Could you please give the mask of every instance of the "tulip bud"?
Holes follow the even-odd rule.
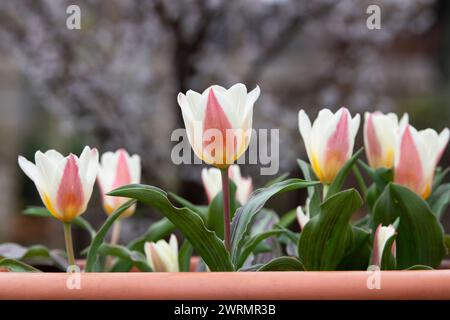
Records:
[[[172,234],[168,243],[163,239],[156,242],[146,242],[144,247],[146,255],[147,261],[150,266],[154,272],[179,272],[178,253],[178,243],[176,238],[174,234]]]
[[[98,153],[96,149],[92,149],[85,147],[79,158],[72,154],[66,157],[54,150],[50,150],[44,153],[38,150],[35,154],[35,165],[20,155],[17,159],[20,167],[24,172],[35,184],[42,201],[51,214],[58,219],[64,222],[70,222],[79,215],[85,212],[88,203],[91,196],[97,173],[98,159]]]
[[[187,91],[186,95],[179,93],[178,98],[178,104],[180,105],[189,141],[196,155],[201,159],[207,163],[222,169],[226,168],[239,158],[246,150],[250,141],[252,126],[253,106],[260,93],[259,87],[248,93],[245,85],[241,84],[237,84],[228,89],[215,85],[210,87],[200,94],[191,90]]]
[[[319,113],[317,118],[312,125],[309,118],[302,109],[299,113],[299,127],[300,133],[304,141],[307,153],[313,170],[318,179],[325,184],[330,184],[344,164],[352,155],[355,137],[359,128],[360,120],[359,114],[352,119],[349,112],[346,108],[342,108],[334,114],[329,109],[322,109]]]
[[[399,132],[400,128],[408,123],[408,115],[406,114],[403,116],[399,123],[397,115],[393,113],[383,114],[380,112],[375,112],[373,113],[365,113],[364,137],[364,141],[368,162],[371,167],[375,169],[382,167],[389,168],[393,167],[396,142],[396,138]]]
[[[124,185],[140,183],[141,169],[140,157],[137,155],[130,156],[127,151],[123,149],[120,149],[115,152],[107,152],[102,155],[98,170],[98,183],[102,196],[103,205],[105,212],[109,215],[130,199],[127,198],[108,196],[107,193]],[[124,212],[120,217],[126,217],[132,215],[135,210],[135,205],[133,205]]]
[[[399,184],[404,185],[425,199],[430,195],[435,171],[437,165],[444,152],[449,140],[449,129],[445,128],[439,135],[435,130],[429,129],[418,131],[410,125],[405,125],[402,129],[399,136],[396,147],[395,156],[394,181]]]
[[[250,197],[253,190],[252,181],[250,177],[243,178],[241,175],[240,169],[238,165],[231,165],[228,170],[228,174],[230,178],[236,186],[236,198],[241,205],[245,205]],[[219,169],[215,168],[203,168],[202,171],[202,180],[209,202],[211,202],[214,198],[222,189],[221,177],[221,173]]]
[[[382,257],[385,246],[388,239],[396,233],[395,228],[391,225],[387,226],[383,226],[380,224],[377,228],[374,236],[374,240],[372,260],[372,264],[381,267]],[[394,240],[391,250],[394,257],[396,256],[396,244]]]
[[[296,210],[297,220],[299,224],[302,231],[304,230],[305,225],[309,222],[310,218],[309,214],[307,211],[306,215],[303,211],[301,206],[298,206]]]

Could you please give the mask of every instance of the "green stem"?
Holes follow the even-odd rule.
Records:
[[[360,170],[356,167],[358,166],[354,165],[352,170],[353,170],[354,175],[356,179],[356,181],[360,189],[363,194],[364,195],[365,195],[367,191],[367,187],[365,182],[362,176]]]
[[[222,185],[223,204],[224,214],[224,239],[225,247],[229,252],[231,248],[231,232],[230,219],[230,204],[229,183],[228,168],[226,169],[221,169]]]
[[[72,237],[71,230],[71,223],[66,223],[65,221],[64,226],[64,233],[66,249],[68,260],[70,266],[75,265],[75,261],[74,254]]]
[[[323,201],[325,200],[329,189],[329,185],[324,183],[323,186]]]

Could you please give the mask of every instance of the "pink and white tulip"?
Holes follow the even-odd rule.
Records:
[[[208,88],[201,94],[190,90],[185,94],[178,93],[178,104],[180,105],[189,141],[195,154],[201,159],[207,163],[222,169],[226,168],[241,156],[246,150],[250,141],[252,127],[253,107],[260,94],[260,89],[257,87],[248,93],[245,85],[239,83],[228,89],[215,85]]]
[[[360,122],[360,117],[358,113],[353,119],[346,108],[342,108],[334,114],[328,109],[323,109],[319,112],[318,116],[312,125],[310,119],[302,109],[299,113],[299,127],[300,133],[304,141],[306,149],[312,168],[318,179],[325,184],[330,184],[334,179],[338,172],[349,158],[352,156],[355,137],[359,128]]]
[[[372,260],[373,265],[381,266],[383,252],[387,242],[389,238],[396,234],[395,228],[391,225],[387,226],[383,226],[380,224],[377,228],[374,236],[374,240]],[[396,257],[396,245],[395,240],[392,246],[391,251],[393,256]]]
[[[98,170],[98,182],[102,196],[103,205],[105,212],[109,215],[130,199],[126,198],[108,196],[107,193],[119,187],[130,184],[135,184],[140,183],[141,173],[141,159],[136,153],[131,157],[125,149],[120,149],[115,152],[107,152],[102,155]],[[124,212],[121,217],[126,217],[132,215],[135,210],[135,205],[133,205]]]
[[[98,159],[98,153],[96,149],[92,149],[85,147],[79,158],[75,155],[71,154],[65,157],[55,150],[50,150],[44,153],[38,150],[35,154],[35,164],[20,156],[18,158],[18,162],[20,167],[24,172],[35,184],[42,201],[51,214],[58,219],[64,222],[70,222],[75,218],[85,212],[91,196],[97,173]]]
[[[231,165],[228,169],[228,174],[230,178],[236,186],[236,198],[241,205],[245,205],[250,197],[253,190],[252,179],[249,177],[242,177],[241,174],[240,169],[238,165]],[[202,171],[202,180],[209,202],[211,202],[218,193],[222,190],[221,173],[219,169],[215,168],[204,168]]]
[[[404,185],[425,199],[430,195],[436,167],[445,150],[449,140],[449,129],[445,128],[439,135],[434,129],[427,129],[418,131],[410,125],[404,125],[397,140],[395,156],[394,181],[399,184]]]
[[[399,134],[400,129],[408,123],[408,116],[406,113],[399,122],[397,115],[393,113],[385,114],[378,112],[372,113],[365,113],[364,136],[364,141],[367,158],[370,166],[375,169],[383,167],[386,168],[392,168],[394,164],[395,152],[397,135]]]
[[[178,244],[176,236],[172,234],[168,243],[163,239],[156,242],[146,242],[144,248],[145,252],[148,263],[154,272],[179,272],[178,253]]]

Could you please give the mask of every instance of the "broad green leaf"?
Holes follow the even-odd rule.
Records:
[[[57,249],[51,250],[46,247],[42,245],[34,245],[29,247],[25,247],[18,244],[12,243],[5,243],[0,245],[0,258],[5,258],[17,260],[28,261],[34,261],[38,260],[41,262],[43,261],[59,268],[60,269],[65,271],[68,265],[66,258],[64,253]]]
[[[407,270],[434,270],[434,268],[424,265],[415,265],[413,266],[412,266],[406,269]]]
[[[223,242],[216,236],[214,232],[207,229],[200,215],[187,208],[176,208],[169,200],[166,193],[160,189],[152,186],[137,184],[120,187],[110,192],[109,195],[131,198],[138,200],[158,210],[173,223],[190,242],[195,249],[209,267],[211,271],[231,271],[234,269],[228,253],[225,248]]]
[[[148,265],[146,260],[143,254],[137,251],[130,251],[127,247],[119,245],[113,245],[104,243],[99,247],[98,252],[99,255],[110,256],[116,257],[122,260],[129,262],[133,266],[137,267],[140,271],[147,272],[151,272],[152,270],[150,266]]]
[[[396,259],[393,255],[392,252],[392,248],[396,239],[397,235],[395,234],[394,234],[386,240],[385,247],[384,245],[381,261],[381,270],[395,270],[396,268]]]
[[[275,230],[271,230],[261,233],[249,238],[245,243],[236,266],[236,268],[240,268],[248,257],[256,248],[261,242],[262,241],[270,237],[277,235],[284,234],[285,232],[284,230],[280,229],[273,229]]]
[[[293,209],[283,215],[280,220],[278,224],[280,226],[286,228],[290,226],[293,222],[297,220],[296,209]]]
[[[309,202],[308,211],[311,217],[313,217],[320,211],[321,195],[320,185],[316,185],[307,188],[308,192],[308,196]],[[316,181],[318,180],[315,175],[310,165],[306,162],[301,159],[297,159],[297,162],[304,176],[305,180],[310,181]]]
[[[450,168],[443,169],[440,167],[438,167],[435,172],[433,183],[432,190],[434,190],[439,186],[441,185],[443,181],[446,176],[450,171]]]
[[[282,181],[286,179],[289,175],[289,173],[287,172],[271,180],[264,185],[264,187],[268,187],[274,184]]]
[[[32,206],[28,206],[23,212],[25,215],[39,217],[54,218],[48,210],[44,207]],[[96,232],[89,222],[80,216],[79,216],[74,219],[72,223],[88,232],[92,240],[95,236]]]
[[[221,190],[214,198],[210,203],[207,217],[206,224],[207,228],[215,232],[218,237],[223,240],[224,238],[224,223],[223,200],[223,194]],[[236,189],[236,185],[230,181],[230,218],[233,219],[236,209],[238,205],[235,197]]]
[[[414,265],[427,265],[434,268],[439,265],[445,253],[444,237],[442,228],[427,202],[410,190],[402,186],[395,184],[391,184],[386,189],[375,205],[373,215],[374,225],[380,224],[385,225],[392,224],[399,216],[400,220],[397,230],[398,235],[396,240],[397,256],[397,269],[406,269]]]
[[[373,249],[371,248],[370,233],[363,229],[356,226],[352,226],[353,233],[354,237],[354,245],[351,251],[347,254],[345,256],[339,264],[338,270],[366,270],[369,265],[371,250]]]
[[[259,268],[257,271],[304,271],[305,269],[302,263],[297,258],[291,257],[279,257],[272,260]]]
[[[85,272],[92,272],[95,264],[97,260],[98,251],[101,245],[102,245],[107,234],[110,229],[115,221],[120,217],[123,212],[133,205],[136,201],[130,200],[114,211],[106,220],[92,241],[89,250],[87,258]]]
[[[14,259],[4,258],[5,259],[0,259],[0,271],[5,270],[9,272],[41,272],[41,271],[31,266],[20,261]]]
[[[306,225],[300,236],[298,251],[300,259],[307,270],[335,270],[341,261],[352,248],[354,242],[352,228],[350,224],[350,219],[353,213],[361,207],[362,203],[362,199],[356,190],[352,189],[340,192],[332,196],[321,205],[320,213],[309,221]]]
[[[265,204],[271,197],[281,193],[311,186],[318,184],[318,182],[309,182],[299,179],[291,179],[283,181],[274,184],[269,187],[256,190],[252,195],[252,196],[245,205],[238,209],[232,223],[232,255],[231,255],[233,263],[237,263],[246,237],[250,233],[252,221],[257,213],[263,208]]]
[[[450,203],[450,183],[446,183],[437,187],[437,189],[433,191],[429,198],[428,199],[428,203],[429,203],[433,213],[434,213],[439,221],[442,215],[445,211]]]
[[[325,199],[329,199],[332,196],[339,192],[342,188],[345,180],[354,165],[362,153],[364,149],[362,148],[361,148],[347,161],[339,171],[334,179],[330,185],[325,196]]]
[[[190,270],[190,262],[193,252],[193,248],[189,241],[185,240],[179,251],[178,257],[179,267],[180,272],[189,272]]]
[[[206,221],[208,213],[208,206],[199,206],[194,204],[180,196],[179,197],[176,193],[168,192],[169,198],[173,199],[177,204],[187,208],[200,215],[204,221]]]
[[[145,242],[155,242],[168,236],[172,233],[175,227],[171,221],[164,217],[164,218],[152,223],[146,233],[140,237],[132,241],[128,246],[131,250],[135,250],[144,253],[144,246]]]

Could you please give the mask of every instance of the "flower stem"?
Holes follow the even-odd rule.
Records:
[[[120,220],[116,220],[113,225],[113,227],[111,237],[110,244],[115,245],[119,243],[121,226]]]
[[[221,169],[222,185],[223,204],[224,214],[224,239],[225,247],[229,252],[231,248],[231,239],[230,216],[230,204],[229,183],[228,168],[226,169]]]
[[[71,223],[66,223],[65,221],[64,226],[64,232],[66,251],[67,255],[69,264],[70,266],[75,265],[75,261],[74,254],[72,237],[71,230]]]
[[[323,201],[325,201],[329,188],[329,185],[324,183],[323,186]]]

